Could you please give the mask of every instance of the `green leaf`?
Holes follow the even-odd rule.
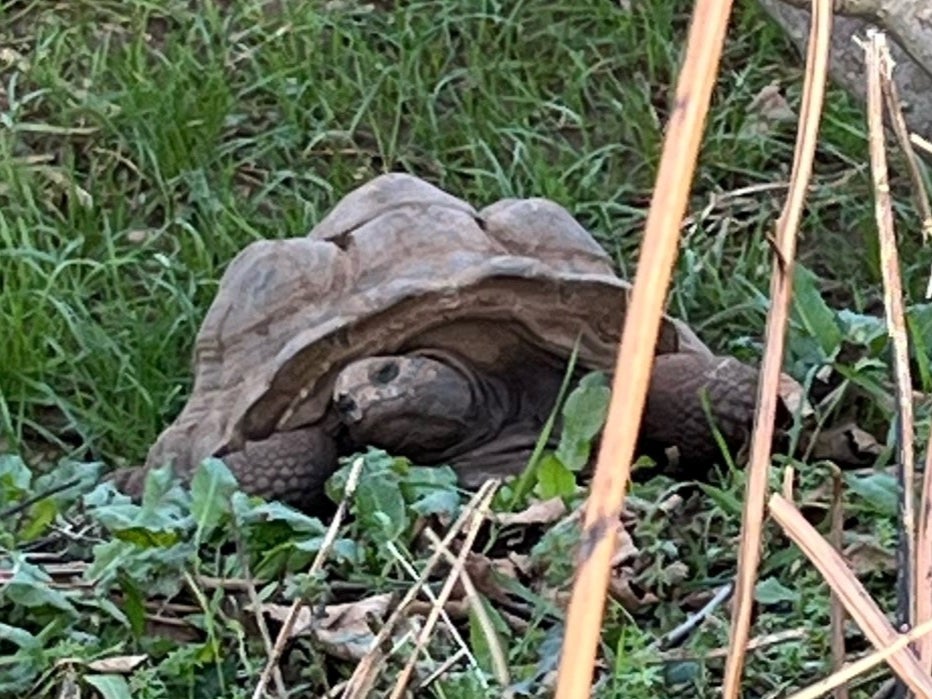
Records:
[[[30,541],[44,534],[50,525],[55,519],[59,513],[59,508],[56,502],[51,498],[45,498],[33,504],[29,509],[29,517],[20,533],[24,541]]]
[[[696,484],[719,508],[726,515],[740,517],[743,511],[743,507],[740,501],[732,494],[727,491],[702,482]]]
[[[16,627],[0,622],[0,640],[11,643],[20,648],[27,650],[36,650],[40,649],[42,645],[39,638],[22,628]]]
[[[253,503],[243,493],[236,493],[233,499],[234,510],[240,522],[245,526],[256,526],[268,523],[284,523],[290,531],[297,533],[310,533],[322,535],[327,529],[318,518],[312,517],[278,501]]]
[[[569,395],[563,408],[563,425],[556,456],[570,471],[580,471],[588,462],[592,443],[604,425],[610,399],[610,391],[605,376],[600,372],[592,372],[583,377],[577,387]]]
[[[574,473],[565,466],[563,462],[552,453],[548,453],[540,461],[538,465],[538,483],[535,489],[536,494],[543,499],[548,499],[554,497],[569,497],[575,492],[576,482]]]
[[[819,278],[804,266],[797,263],[794,273],[793,294],[793,318],[803,329],[803,334],[816,339],[826,358],[830,358],[841,344],[843,338],[834,312],[823,299],[818,284]]]
[[[755,599],[762,604],[775,604],[783,602],[795,602],[799,600],[800,596],[797,591],[787,588],[774,577],[769,577],[759,582],[756,587],[755,592]]]
[[[481,623],[480,618],[471,605],[469,615],[469,635],[470,639],[469,646],[475,656],[480,668],[489,675],[493,675],[494,671],[492,647],[488,633],[491,632],[496,638],[499,647],[505,651],[505,657],[508,657],[508,646],[506,642],[507,626],[497,611],[488,602],[484,596],[480,594],[475,599],[483,608],[491,622],[492,628],[488,629]],[[504,635],[502,631],[503,625],[505,629]]]
[[[22,556],[14,553],[11,557],[13,564],[14,573],[0,590],[0,599],[6,598],[11,602],[28,608],[48,606],[77,616],[77,612],[66,593],[52,587],[52,578],[40,568],[30,563]]]
[[[32,473],[23,460],[18,455],[6,454],[0,456],[0,506],[5,506],[19,500],[23,494],[29,491],[32,478]]]
[[[907,311],[907,323],[911,344],[912,353],[915,358],[920,378],[920,384],[926,392],[932,389],[932,304],[925,304],[912,307]]]
[[[859,476],[848,473],[844,474],[845,481],[850,489],[869,504],[876,512],[889,516],[894,516],[898,510],[899,492],[899,486],[895,477],[888,473],[879,472],[864,476]]]
[[[224,462],[216,458],[209,458],[202,461],[196,470],[191,484],[192,514],[198,525],[200,539],[208,537],[225,517],[229,516],[232,510],[231,497],[238,489],[237,481]]]
[[[404,497],[414,512],[422,516],[434,514],[452,514],[457,511],[461,500],[457,485],[457,477],[453,469],[447,466],[435,467],[410,467],[400,482],[400,486]]]
[[[131,699],[132,695],[129,685],[125,678],[121,675],[115,674],[99,674],[97,675],[85,675],[83,679],[97,690],[104,699]]]
[[[354,500],[354,511],[365,530],[377,541],[389,541],[397,539],[408,529],[409,518],[402,493],[396,478],[392,475],[382,472],[370,477],[363,478],[358,485]]]
[[[437,514],[449,514],[453,515],[457,512],[461,502],[460,496],[456,491],[443,489],[435,489],[425,494],[415,501],[411,503],[410,508],[416,513],[421,516],[425,516]]]

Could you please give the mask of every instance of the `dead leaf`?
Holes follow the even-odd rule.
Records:
[[[848,422],[836,427],[820,432],[814,439],[812,446],[812,458],[816,460],[825,460],[844,465],[871,465],[883,451],[884,447],[869,433],[862,429],[855,422]]]
[[[518,578],[518,569],[515,563],[507,559],[491,559],[481,554],[470,552],[467,556],[464,566],[465,570],[475,586],[476,590],[488,598],[500,602],[508,602],[508,596],[506,592],[497,581],[497,576],[502,576],[513,579]]]
[[[762,89],[751,101],[746,110],[749,118],[745,125],[745,129],[751,133],[765,134],[772,130],[775,125],[781,122],[796,122],[796,115],[781,93],[778,83],[774,82]]]
[[[778,394],[784,406],[791,416],[798,414],[802,419],[813,415],[815,411],[808,399],[802,385],[797,380],[785,373],[781,373],[778,385]]]
[[[565,515],[567,511],[565,504],[561,497],[555,497],[548,500],[535,502],[522,511],[514,513],[495,513],[494,521],[504,526],[513,525],[549,524],[557,521]]]
[[[622,568],[610,577],[608,590],[609,594],[628,611],[635,611],[645,606],[657,603],[659,599],[653,593],[643,590],[634,584],[634,572],[629,568]]]
[[[87,664],[88,668],[96,672],[105,673],[112,673],[127,674],[131,673],[149,658],[144,654],[133,655],[117,656],[92,661]]]
[[[361,660],[366,654],[375,636],[370,625],[373,621],[385,619],[394,599],[394,594],[388,593],[365,598],[352,602],[325,606],[323,610],[312,613],[310,608],[304,607],[300,610],[290,637],[311,636],[332,656],[345,660]],[[281,622],[288,616],[290,605],[266,604],[262,606],[263,612],[271,618]]]
[[[634,543],[632,538],[623,525],[619,522],[616,537],[616,545],[614,554],[611,562],[612,568],[632,561],[637,558],[641,553]]]
[[[849,566],[856,574],[861,575],[869,573],[890,573],[896,570],[896,558],[894,552],[881,546],[875,541],[862,536],[847,533],[846,536],[856,538],[853,542],[845,547],[842,553]]]

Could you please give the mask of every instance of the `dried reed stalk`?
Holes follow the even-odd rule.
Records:
[[[614,374],[612,396],[583,523],[578,572],[570,601],[556,692],[557,699],[588,699],[616,534],[647,391],[666,293],[668,288],[711,93],[715,81],[732,4],[731,0],[696,0],[683,65],[678,80],[674,105],[669,121],[639,261],[620,343],[620,349]]]
[[[912,393],[902,286],[889,185],[883,117],[883,75],[889,78],[891,69],[884,34],[870,30],[865,47],[867,74],[867,112],[869,131],[869,147],[884,294],[884,303],[887,329],[892,343],[897,407],[896,426],[899,457],[898,476],[900,487],[900,545],[897,552],[898,566],[899,622],[912,626],[917,619],[916,545],[914,423]],[[932,650],[927,636],[922,642],[924,667],[929,668]],[[922,606],[924,618],[930,618],[931,600]],[[929,556],[922,556],[923,564],[928,566]]]
[[[832,0],[812,0],[812,24],[809,38],[803,94],[791,181],[786,203],[777,224],[775,253],[770,292],[771,301],[766,328],[766,346],[761,369],[757,400],[757,408],[749,458],[749,470],[742,521],[742,535],[739,553],[736,589],[729,646],[730,652],[726,662],[723,690],[723,699],[737,699],[750,631],[750,622],[754,588],[760,556],[762,527],[783,353],[785,332],[791,297],[797,231],[812,171],[827,75],[832,19]]]

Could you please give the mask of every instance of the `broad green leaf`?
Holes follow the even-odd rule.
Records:
[[[459,506],[461,498],[457,486],[457,477],[453,469],[447,466],[435,467],[411,467],[401,480],[400,486],[405,500],[410,504],[410,508],[418,514],[424,516],[432,514],[455,513]]]
[[[899,486],[895,477],[890,473],[879,472],[864,476],[858,476],[850,473],[844,474],[845,480],[849,488],[860,497],[864,499],[875,511],[892,517],[897,512],[899,496]]]
[[[0,622],[0,640],[6,641],[15,645],[19,648],[30,650],[34,650],[41,647],[41,641],[34,635],[24,629]]]
[[[23,460],[18,455],[6,454],[0,456],[0,506],[5,506],[20,499],[23,494],[29,491],[32,478],[32,473]]]
[[[51,498],[44,498],[33,504],[28,511],[28,519],[25,523],[21,531],[21,536],[24,541],[30,541],[44,534],[47,530],[49,526],[55,519],[59,513],[59,508],[56,502]]]
[[[409,518],[401,490],[394,474],[382,472],[372,476],[361,479],[356,491],[354,501],[354,510],[362,525],[376,541],[395,540],[408,529]]]
[[[563,462],[552,453],[548,453],[540,461],[538,467],[538,481],[535,491],[540,498],[547,499],[554,497],[569,497],[575,492],[576,482],[574,473],[565,466]]]
[[[278,501],[253,503],[241,493],[237,493],[233,500],[236,513],[242,524],[247,525],[254,525],[265,523],[280,522],[286,524],[291,531],[301,533],[323,534],[327,529],[318,518],[312,517]]]
[[[878,339],[882,344],[875,349],[880,349],[887,339],[887,333],[885,323],[883,318],[876,316],[856,313],[848,309],[840,309],[837,314],[845,339],[849,342],[873,348]]]
[[[14,573],[0,589],[0,599],[5,599],[25,607],[36,607],[49,606],[71,614],[78,615],[69,598],[71,596],[60,590],[52,587],[53,579],[40,568],[30,563],[23,557],[17,554],[13,554],[12,559]]]
[[[410,504],[410,508],[416,513],[421,516],[437,514],[455,514],[460,506],[461,500],[460,495],[454,490],[438,488],[424,494],[419,498]]]
[[[762,604],[774,604],[782,602],[794,602],[799,599],[799,595],[798,591],[785,587],[776,577],[769,577],[759,582],[755,589],[755,599]]]
[[[826,358],[830,358],[840,345],[843,338],[834,312],[822,298],[818,285],[819,278],[804,266],[797,264],[794,274],[793,293],[793,317],[802,328],[805,334],[816,339]]]
[[[208,458],[201,462],[195,472],[191,485],[192,505],[192,514],[198,525],[200,538],[208,537],[223,519],[232,512],[231,497],[238,489],[237,481],[224,462],[216,458]]]
[[[98,674],[94,675],[84,675],[83,680],[95,688],[101,695],[105,699],[131,699],[132,695],[129,685],[125,678],[121,675],[115,674]]]
[[[599,372],[593,372],[583,377],[577,387],[569,394],[563,409],[563,425],[556,456],[570,471],[579,471],[588,463],[592,442],[602,429],[607,413],[610,396],[610,391],[605,376]]]

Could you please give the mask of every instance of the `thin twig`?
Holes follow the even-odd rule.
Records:
[[[804,628],[795,628],[762,635],[751,639],[747,645],[747,650],[751,651],[779,644],[806,639],[809,634],[809,630]],[[656,662],[699,661],[706,661],[712,659],[728,657],[729,649],[725,647],[720,647],[699,654],[681,649],[675,649],[662,652],[657,658]]]
[[[442,609],[441,614],[442,618],[447,629],[460,651],[465,652],[466,656],[474,667],[479,666],[475,658],[470,651],[468,646],[460,633],[446,611]],[[419,577],[416,570],[409,561],[405,559],[393,542],[389,541],[386,546],[390,553],[398,562],[407,574],[415,580]],[[437,604],[437,598],[429,586],[423,587],[427,597],[432,604]],[[428,527],[427,532],[439,541],[439,538]]]
[[[589,696],[618,522],[621,513],[650,376],[662,312],[678,247],[678,241],[705,121],[733,0],[696,0],[675,100],[667,130],[635,279],[627,311],[614,373],[611,400],[583,523],[577,575],[570,600],[556,691],[556,699],[581,699]]]
[[[337,533],[348,508],[348,504],[357,486],[364,461],[363,457],[358,457],[351,466],[343,496],[318,552],[308,571],[310,575],[316,574],[322,567],[336,538]],[[265,692],[265,688],[274,669],[278,667],[278,663],[304,604],[303,599],[299,596],[294,600],[280,629],[271,653],[261,674],[256,687],[252,695],[252,699],[260,699]]]
[[[464,588],[465,596],[479,623],[486,638],[492,662],[493,672],[500,685],[507,686],[511,683],[510,674],[507,663],[507,655],[503,649],[491,618],[477,591],[473,582],[466,570],[461,570],[460,575],[460,580]],[[442,543],[434,531],[429,528],[424,532],[436,549],[442,547],[448,563],[455,564],[455,557]]]
[[[889,75],[890,67],[886,60],[886,38],[882,33],[870,30],[865,48],[867,72],[867,108],[870,158],[875,204],[875,215],[878,232],[887,329],[892,343],[897,406],[896,425],[899,460],[898,478],[900,483],[900,544],[898,548],[898,623],[913,626],[917,618],[917,609],[915,485],[915,460],[913,436],[913,403],[902,287],[887,166],[883,114],[882,75]],[[932,660],[932,648],[927,640],[923,644],[923,666],[927,668]],[[925,619],[932,616],[932,599],[922,607]],[[923,556],[924,563],[928,566],[929,556]]]
[[[919,161],[910,139],[908,129],[902,109],[897,86],[892,76],[892,72],[894,63],[886,42],[882,43],[881,54],[883,62],[881,77],[881,85],[887,112],[892,122],[894,133],[907,164],[908,171],[921,221],[922,239],[927,242],[932,241],[932,211],[924,179],[920,170]]]
[[[433,604],[430,612],[416,639],[415,646],[397,679],[389,699],[401,699],[405,692],[414,669],[415,664],[421,652],[426,645],[456,582],[459,578],[467,557],[472,548],[481,526],[488,513],[488,508],[496,490],[489,489],[476,508],[476,515],[472,520],[470,527],[466,534],[460,551],[441,590]],[[438,550],[446,549],[445,545]]]
[[[271,658],[275,653],[274,648],[263,611],[261,601],[257,592],[248,557],[245,552],[245,547],[239,529],[234,522],[236,549],[236,553],[244,572],[245,582],[245,588],[253,614],[267,657]],[[283,699],[288,694],[280,667],[276,663],[273,669],[272,677],[277,695]]]
[[[849,615],[854,619],[870,642],[878,649],[892,643],[900,636],[862,584],[847,566],[843,558],[818,532],[805,518],[794,505],[775,492],[770,498],[769,507],[771,516],[813,564],[844,605]],[[922,668],[916,656],[906,647],[890,656],[887,660],[894,672],[920,697],[932,699],[932,678]]]
[[[749,457],[749,471],[742,520],[742,534],[738,560],[737,580],[730,638],[731,653],[726,662],[723,690],[723,699],[736,699],[739,695],[746,645],[750,636],[750,623],[754,587],[759,563],[765,498],[767,489],[787,319],[790,305],[797,232],[812,171],[826,83],[832,22],[832,0],[813,0],[811,25],[802,100],[790,187],[785,206],[777,224],[775,253],[771,281],[771,304],[768,314],[765,339],[766,346],[760,373],[756,414]]]
[[[844,627],[846,616],[843,604],[837,594],[832,590],[830,597],[831,648],[833,665],[833,671],[838,671],[844,666],[846,659],[846,653]],[[832,497],[830,515],[831,521],[830,542],[837,552],[842,553],[844,525],[843,486],[842,473],[835,466],[832,470]],[[848,699],[849,695],[847,684],[842,684],[835,689],[834,694],[835,699]]]
[[[367,655],[359,662],[350,678],[346,683],[341,695],[341,699],[360,699],[369,695],[369,691],[374,681],[382,655],[381,649],[410,604],[417,596],[426,581],[443,557],[442,549],[436,549],[427,561],[418,579],[409,589],[371,643]],[[476,515],[479,504],[498,488],[499,480],[489,480],[484,483],[473,496],[456,521],[447,532],[442,541],[444,549],[449,547],[450,543],[471,520]]]
[[[900,652],[915,640],[928,636],[932,631],[932,619],[917,626],[906,634],[897,635],[894,640],[862,658],[845,666],[828,677],[792,695],[786,699],[815,699],[867,672],[883,662],[887,661],[894,655]],[[923,695],[924,699],[928,699],[928,695]]]

